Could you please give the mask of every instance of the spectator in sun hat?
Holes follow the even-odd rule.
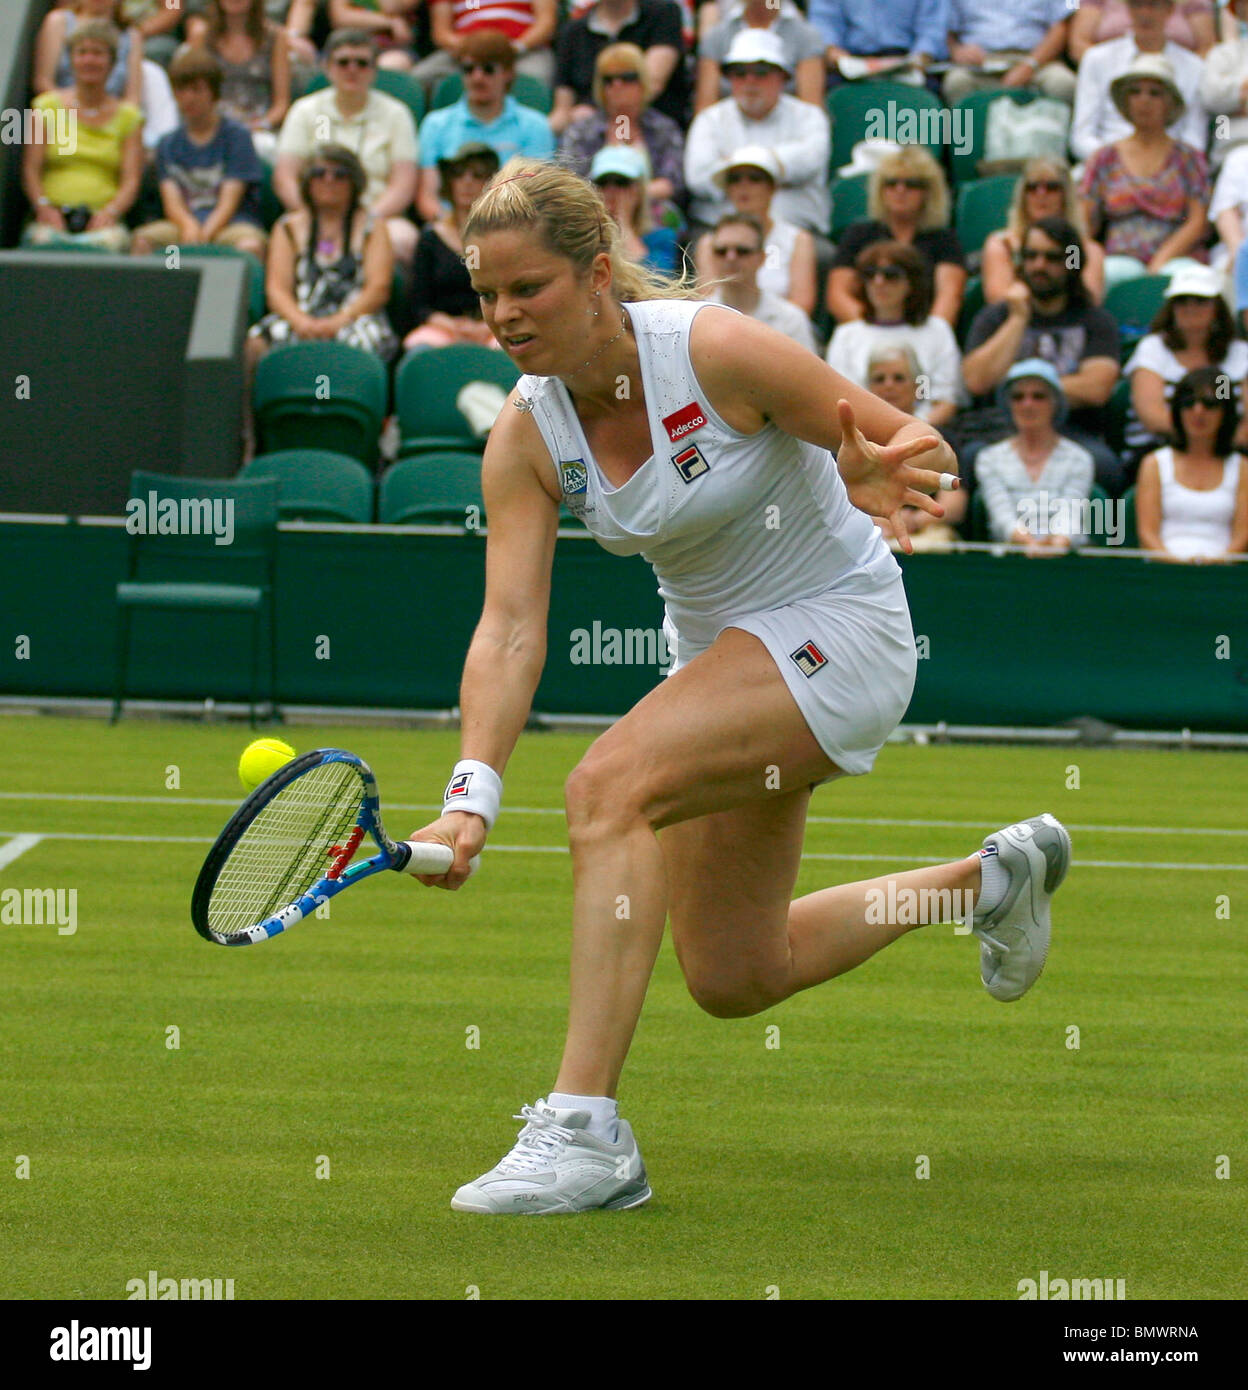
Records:
[[[589,178],[598,188],[608,211],[618,226],[624,251],[631,260],[666,274],[675,273],[680,259],[676,233],[669,227],[651,225],[646,189],[649,171],[648,161],[639,151],[624,145],[605,145],[592,160]]]
[[[1110,85],[1113,102],[1130,121],[1130,133],[1100,149],[1086,164],[1080,188],[1085,224],[1106,249],[1106,287],[1146,273],[1172,274],[1186,264],[1209,259],[1204,244],[1208,229],[1206,211],[1210,190],[1204,154],[1173,137],[1167,129],[1183,111],[1184,97],[1175,84],[1170,64],[1162,55],[1144,54]]]
[[[773,33],[784,47],[790,72],[785,91],[822,107],[826,85],[826,72],[823,37],[792,0],[739,0],[726,7],[726,16],[704,34],[699,42],[694,110],[700,111],[730,93],[722,70],[727,52],[737,34],[747,28]]]
[[[704,228],[713,224],[731,205],[713,181],[713,171],[742,146],[767,146],[774,154],[781,172],[773,203],[774,215],[826,237],[830,218],[827,171],[830,149],[829,119],[824,111],[783,91],[790,64],[780,41],[771,32],[745,28],[736,35],[726,55],[724,66],[733,94],[697,114],[686,138],[685,173],[691,196],[690,217]]]
[[[1204,65],[1194,53],[1165,37],[1165,24],[1173,5],[1171,0],[1130,0],[1131,31],[1128,35],[1091,47],[1079,64],[1069,147],[1079,161],[1089,160],[1103,147],[1132,133],[1131,123],[1111,93],[1111,84],[1144,57],[1164,58],[1170,65],[1169,82],[1177,89],[1182,103],[1169,126],[1170,134],[1203,154],[1207,146],[1207,115],[1198,94]]]
[[[1094,479],[1094,461],[1088,450],[1057,433],[1065,415],[1065,397],[1055,368],[1044,360],[1030,357],[1012,365],[1001,388],[1013,421],[1014,433],[999,443],[981,448],[975,462],[976,483],[986,506],[991,539],[1026,546],[1029,556],[1058,556],[1087,541],[1084,534],[1069,529],[1069,518],[1080,516],[1084,509],[1068,505],[1087,502]]]
[[[816,248],[811,232],[772,215],[772,205],[781,174],[780,165],[773,151],[763,145],[750,145],[737,150],[716,169],[712,177],[713,183],[724,192],[735,210],[753,214],[762,222],[765,234],[765,261],[757,276],[759,288],[795,303],[807,315],[813,313],[816,300]],[[709,242],[704,238],[697,243],[695,263],[699,278],[706,279],[717,273],[712,264]]]

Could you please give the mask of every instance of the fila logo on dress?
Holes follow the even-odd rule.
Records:
[[[808,641],[790,655],[806,677],[810,678],[821,668],[827,664],[828,659],[813,641]]]
[[[690,433],[705,426],[707,422],[706,414],[697,402],[693,401],[673,414],[663,417],[662,421],[673,443],[679,442]],[[686,484],[709,471],[710,466],[697,445],[691,445],[672,456],[672,461]]]

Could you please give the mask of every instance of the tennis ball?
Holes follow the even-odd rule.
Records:
[[[296,756],[296,751],[282,740],[264,738],[252,742],[242,753],[238,769],[240,781],[245,789],[250,792],[280,768]]]

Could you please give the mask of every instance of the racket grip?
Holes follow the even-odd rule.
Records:
[[[400,845],[408,847],[409,855],[403,866],[395,865],[400,871],[411,874],[440,875],[446,873],[454,863],[454,852],[447,846],[439,842],[427,841],[402,841]],[[478,854],[470,862],[470,873],[475,873],[481,861]]]

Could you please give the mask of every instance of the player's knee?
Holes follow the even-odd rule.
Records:
[[[600,831],[609,832],[634,819],[638,812],[635,797],[635,791],[618,760],[610,753],[597,752],[593,747],[570,774],[565,783],[565,809],[570,833],[574,836]]]
[[[766,1011],[785,997],[785,991],[778,983],[756,976],[729,980],[721,978],[694,976],[686,979],[689,993],[701,1009],[716,1018],[731,1019],[748,1017]]]

